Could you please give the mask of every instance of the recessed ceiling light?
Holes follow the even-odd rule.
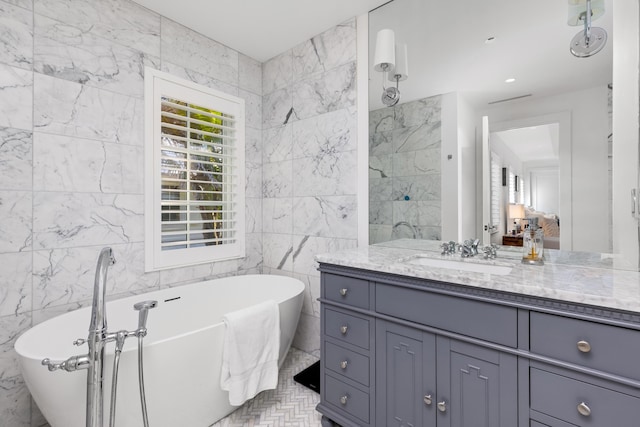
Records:
[[[491,36],[492,37],[488,37],[485,41],[485,44],[490,44],[494,42],[495,41],[495,37]]]
[[[509,78],[505,80],[505,83],[512,83],[516,81],[516,79],[514,78]]]

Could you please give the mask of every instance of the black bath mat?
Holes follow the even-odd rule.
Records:
[[[320,360],[302,371],[297,374],[293,377],[294,381],[320,394]]]

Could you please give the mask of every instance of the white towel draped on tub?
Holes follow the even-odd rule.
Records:
[[[278,362],[280,339],[279,310],[277,303],[271,300],[243,309],[226,314],[223,319],[226,326],[223,353],[221,379],[221,388],[229,392],[229,400],[231,405],[239,406],[247,400],[252,398],[261,391],[276,388],[278,380]]]

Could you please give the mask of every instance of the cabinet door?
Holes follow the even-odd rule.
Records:
[[[438,427],[512,427],[518,424],[517,409],[517,360],[515,356],[437,336],[438,390],[437,396],[438,420]]]
[[[376,379],[377,383],[376,400],[376,425],[381,426],[408,427],[436,427],[435,400],[436,393],[435,336],[410,328],[378,320],[376,326]]]

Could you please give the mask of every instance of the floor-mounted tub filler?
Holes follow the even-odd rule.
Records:
[[[113,341],[117,340],[117,333],[138,324],[138,328],[128,333],[139,337],[142,326],[147,331],[144,340],[144,385],[149,427],[174,427],[180,425],[192,427],[209,426],[237,408],[229,404],[228,393],[219,387],[225,326],[222,320],[224,314],[271,299],[278,303],[281,333],[279,364],[283,362],[292,342],[302,307],[304,284],[297,279],[272,275],[245,275],[205,281],[107,302],[109,335],[114,330]],[[73,363],[89,363],[82,356],[90,355],[85,341],[78,347],[73,343],[87,334],[87,327],[92,317],[92,307],[86,307],[48,320],[31,328],[18,339],[15,345],[25,382],[38,406],[52,427],[86,427],[90,417],[86,416],[88,406],[87,385],[91,378],[83,372],[65,372]],[[105,407],[103,417],[95,426],[140,427],[144,425],[140,397],[137,340],[127,340],[123,342],[117,373],[117,402],[114,420],[110,423],[109,397],[112,393],[112,380],[116,345],[107,345],[103,362]],[[58,367],[59,361],[67,361],[70,365]],[[158,305],[149,312],[153,301]],[[140,325],[147,314],[146,325]],[[96,280],[101,272],[99,263]],[[54,372],[46,368],[53,364]],[[83,355],[78,359],[69,356]]]

